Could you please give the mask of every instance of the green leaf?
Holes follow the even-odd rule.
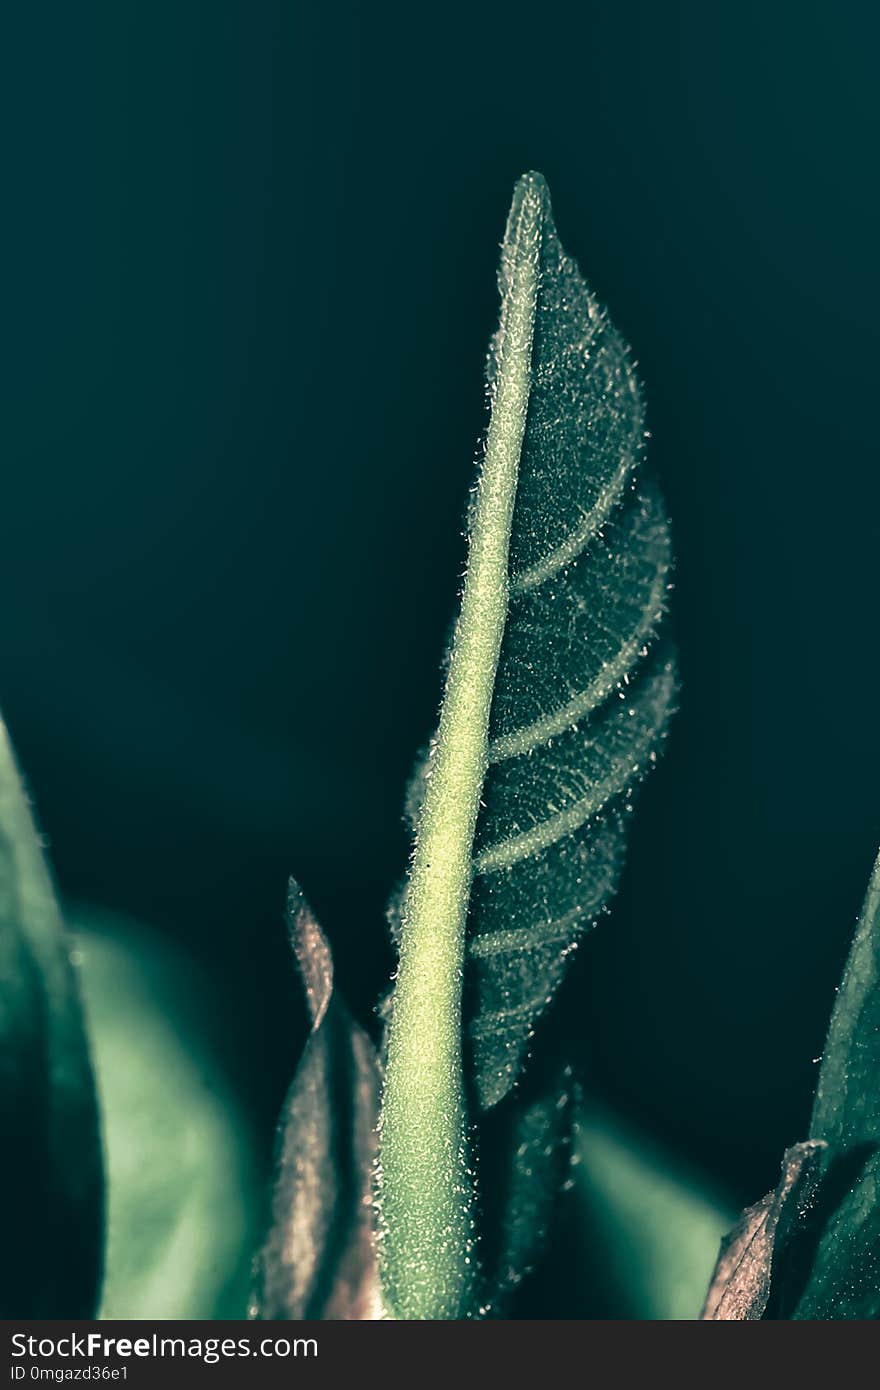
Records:
[[[880,1144],[880,858],[877,858],[832,1013],[818,1080],[810,1131],[810,1137],[823,1140],[840,1152],[864,1143]]]
[[[103,1175],[96,1098],[69,937],[63,923],[50,876],[5,728],[0,722],[0,1073],[0,1126],[4,1136],[2,1172],[3,1208],[3,1257],[0,1278],[0,1311],[4,1317],[87,1317],[93,1314],[101,1267],[103,1228]]]
[[[880,862],[877,858],[832,1013],[813,1108],[811,1135],[827,1142],[829,1157],[818,1206],[809,1270],[792,1316],[796,1319],[874,1319],[880,1316]],[[799,1261],[806,1262],[807,1256],[800,1250]]]
[[[730,1208],[705,1182],[650,1141],[615,1118],[590,1106],[578,1118],[574,1144],[574,1209],[565,1214],[566,1227],[574,1226],[580,1270],[573,1270],[571,1277],[587,1286],[584,1316],[638,1319],[698,1319],[720,1240],[733,1220]]]
[[[161,934],[98,909],[77,909],[73,919],[101,1105],[107,1172],[107,1256],[99,1313],[100,1318],[242,1318],[246,1315],[250,1276],[250,1256],[257,1239],[263,1175],[252,1121],[223,1064],[221,1029],[225,1024],[207,976],[185,952]]]
[[[494,1106],[511,1089],[523,1065],[535,1024],[560,982],[571,949],[614,892],[622,863],[625,822],[634,788],[656,756],[674,697],[675,677],[670,652],[656,640],[669,586],[670,537],[656,489],[636,476],[645,438],[642,400],[626,347],[558,242],[544,180],[529,173],[517,184],[501,255],[501,323],[489,357],[490,418],[482,466],[470,513],[468,563],[438,728],[425,773],[411,872],[402,905],[399,968],[390,1029],[380,1148],[383,1282],[390,1310],[403,1317],[457,1317],[474,1307],[473,1194],[463,1060],[463,1024],[471,1060],[470,1079],[481,1107]]]
[[[266,1319],[372,1319],[382,1316],[373,1228],[372,1192],[379,1091],[379,1065],[371,1040],[352,1018],[334,985],[331,949],[297,885],[291,879],[288,908],[293,945],[305,989],[312,1030],[283,1109],[270,1229],[259,1259],[251,1316]]]
[[[875,1150],[854,1176],[851,1171],[840,1192],[835,1180],[835,1165],[830,1166],[819,1201],[820,1236],[816,1244],[804,1290],[790,1316],[795,1320],[877,1320],[880,1316],[880,1154]]]

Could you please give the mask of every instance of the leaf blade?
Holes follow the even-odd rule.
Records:
[[[815,1094],[810,1133],[827,1144],[829,1157],[820,1197],[810,1266],[791,1315],[792,1319],[876,1319],[880,1314],[880,1077],[880,860],[877,856],[833,1008]]]
[[[875,1150],[860,1167],[860,1171],[829,1212],[824,1213],[820,1234],[814,1250],[808,1277],[790,1315],[793,1320],[876,1320],[880,1315],[880,1152]],[[826,1181],[833,1180],[833,1168]]]
[[[535,1026],[564,977],[568,956],[616,890],[624,858],[626,817],[633,791],[655,759],[666,733],[678,689],[672,645],[661,640],[673,565],[670,532],[659,490],[637,473],[644,454],[644,405],[628,348],[559,241],[547,198],[540,249],[541,288],[536,307],[532,383],[510,544],[511,593],[490,718],[489,760],[475,836],[474,877],[467,928],[470,1060],[477,1098],[483,1110],[501,1102],[521,1073]]]
[[[432,746],[402,918],[400,962],[390,1029],[382,1110],[379,1175],[383,1284],[391,1310],[399,1317],[448,1318],[462,1316],[473,1300],[475,1266],[472,1256],[474,1219],[461,1054],[462,973],[472,866],[472,846],[488,753],[489,721],[497,664],[507,615],[509,548],[520,455],[529,400],[532,334],[537,293],[538,247],[547,194],[542,182],[526,179],[517,186],[502,257],[503,298],[492,383],[492,409],[480,481],[472,508],[467,572],[451,652],[438,733]]]
[[[270,1228],[258,1260],[250,1316],[262,1319],[374,1319],[382,1316],[373,1227],[373,1173],[379,1088],[379,1063],[369,1037],[352,1019],[334,986],[332,955],[328,943],[295,882],[291,881],[288,908],[292,939],[313,1027],[283,1108]]]
[[[4,1073],[30,1074],[38,1057],[38,1072],[30,1082],[41,1097],[36,1108],[29,1096],[25,1121],[17,1107],[17,1087],[0,1098],[0,1104],[11,1107],[3,1130],[28,1147],[33,1162],[30,1187],[37,1181],[41,1188],[41,1215],[23,1232],[24,1247],[8,1248],[4,1266],[13,1286],[3,1289],[3,1302],[15,1301],[20,1316],[92,1316],[100,1279],[103,1243],[103,1167],[95,1086],[68,932],[63,922],[50,875],[6,729],[0,721],[0,902],[2,906],[5,960],[0,977],[0,1031],[6,1063]]]
[[[880,1316],[880,1096],[877,1084],[880,1051],[880,857],[875,863],[833,1009],[815,1093],[809,1141],[786,1151],[780,1188],[747,1210],[722,1252],[703,1317],[762,1318],[773,1293],[773,1315],[797,1320],[874,1319]],[[800,1196],[791,1174],[792,1159],[809,1155],[809,1183]],[[741,1244],[751,1230],[755,1249],[748,1249],[736,1269],[737,1238]],[[795,1219],[779,1206],[793,1194],[796,1199]],[[722,1311],[711,1312],[713,1301]]]
[[[716,1264],[719,1243],[734,1221],[727,1200],[700,1175],[648,1138],[592,1102],[585,1103],[578,1117],[572,1175],[575,1181],[574,1246],[584,1300],[579,1311],[581,1316],[646,1320],[695,1320],[704,1304],[707,1278]]]
[[[509,1116],[511,1134],[505,1167],[504,1196],[498,1252],[488,1282],[491,1297],[487,1307],[494,1316],[504,1316],[509,1298],[533,1269],[547,1242],[557,1199],[562,1191],[570,1164],[577,1090],[566,1068],[546,1093]]]
[[[250,1282],[250,1252],[256,1239],[262,1192],[262,1165],[258,1139],[245,1099],[222,1060],[223,1011],[209,976],[185,948],[166,933],[97,908],[80,905],[68,914],[76,942],[84,1003],[101,1110],[106,1179],[106,1249],[98,1319],[189,1319],[242,1318],[246,1312]]]
[[[839,1149],[865,1142],[880,1142],[880,1086],[876,1085],[880,1071],[880,856],[877,857],[832,1013],[817,1084],[810,1130],[811,1136]]]
[[[724,1240],[701,1315],[701,1320],[761,1320],[767,1310],[774,1275],[798,1226],[814,1198],[826,1146],[820,1141],[808,1141],[789,1148],[783,1158],[780,1180],[776,1188],[743,1212],[739,1221]]]
[[[656,755],[672,706],[677,679],[668,651],[659,660],[653,643],[665,609],[671,559],[668,526],[655,490],[633,485],[644,444],[643,405],[628,350],[558,241],[544,179],[531,173],[518,182],[501,252],[501,321],[489,357],[490,420],[480,477],[470,511],[468,564],[439,723],[420,791],[413,864],[399,920],[400,952],[382,1107],[379,1183],[383,1228],[383,1279],[390,1304],[404,1317],[455,1317],[474,1305],[473,1191],[465,1110],[461,1028],[464,1008],[471,1077],[480,1108],[495,1106],[517,1081],[535,1023],[563,977],[565,958],[615,889],[622,861],[625,818],[632,790]]]

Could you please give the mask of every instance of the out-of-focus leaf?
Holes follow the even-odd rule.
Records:
[[[0,722],[0,1088],[2,1219],[2,1259],[0,1263],[0,1313],[7,1317],[87,1317],[93,1314],[101,1267],[103,1232],[103,1173],[95,1090],[69,936],[63,924],[51,879],[6,731]]]
[[[539,1099],[509,1111],[509,1133],[502,1162],[493,1168],[493,1179],[501,1189],[501,1228],[498,1254],[489,1278],[486,1311],[496,1315],[502,1313],[508,1297],[532,1270],[545,1245],[558,1196],[566,1179],[571,1160],[571,1143],[574,1124],[576,1089],[569,1069],[565,1069],[557,1085]]]
[[[331,949],[296,884],[291,880],[288,909],[293,942],[313,1027],[282,1112],[270,1229],[258,1261],[250,1316],[268,1319],[373,1319],[381,1316],[373,1224],[373,1183],[380,1070],[371,1039],[352,1019],[334,986]]]
[[[825,1146],[822,1142],[809,1141],[792,1147],[784,1154],[779,1184],[760,1201],[744,1211],[739,1221],[724,1239],[701,1316],[703,1320],[761,1320],[767,1308],[773,1279],[792,1237],[814,1200]]]
[[[589,1109],[580,1114],[575,1135],[573,1169],[574,1188],[566,1225],[576,1224],[585,1315],[643,1320],[698,1319],[721,1236],[734,1219],[730,1208],[700,1180],[656,1146],[607,1114]]]
[[[102,1318],[244,1318],[247,1308],[251,1255],[257,1236],[261,1173],[252,1121],[230,1082],[221,1057],[218,1010],[209,981],[187,954],[157,933],[96,909],[81,909],[74,918],[86,1009],[101,1104],[108,1182],[106,1270],[99,1313]]]

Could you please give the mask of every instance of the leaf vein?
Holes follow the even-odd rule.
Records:
[[[627,477],[635,465],[636,459],[632,453],[624,453],[614,473],[601,490],[594,504],[584,516],[582,522],[570,532],[564,541],[545,558],[511,579],[511,593],[516,595],[534,589],[559,573],[579,556],[606,522],[621,496]]]
[[[670,670],[666,675],[667,694],[661,705],[660,717],[654,720],[624,757],[616,761],[606,777],[600,780],[587,794],[559,813],[550,816],[525,831],[508,837],[482,851],[474,858],[474,869],[477,874],[495,872],[509,867],[523,859],[531,857],[550,847],[565,836],[574,832],[597,815],[610,800],[633,782],[640,773],[643,756],[654,744],[668,711],[674,678]]]
[[[537,945],[566,939],[570,929],[591,909],[579,906],[556,920],[548,923],[539,923],[529,927],[500,930],[479,936],[472,940],[469,946],[469,954],[476,958],[485,958],[500,954],[526,951]]]
[[[570,700],[549,714],[520,729],[493,739],[489,746],[488,757],[490,764],[520,756],[544,745],[548,740],[572,727],[598,707],[632,668],[660,620],[666,607],[666,582],[670,566],[665,562],[658,570],[649,598],[639,622],[628,640],[621,646],[616,657],[606,663],[593,681]]]

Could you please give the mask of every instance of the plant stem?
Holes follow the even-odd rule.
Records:
[[[381,1118],[379,1185],[380,1257],[386,1311],[392,1316],[411,1319],[458,1318],[473,1313],[476,1267],[473,1181],[462,1070],[462,987],[466,922],[472,875],[472,845],[486,768],[490,709],[508,602],[508,550],[530,389],[531,354],[538,285],[538,260],[546,191],[541,176],[526,175],[517,184],[503,248],[501,322],[496,340],[490,424],[471,520],[468,563],[437,736],[432,750],[403,917],[400,962],[394,999]]]

